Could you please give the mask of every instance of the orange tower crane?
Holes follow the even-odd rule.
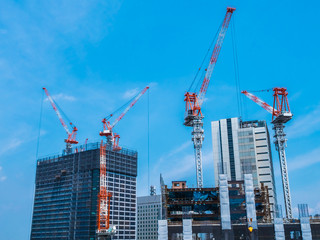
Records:
[[[61,114],[57,106],[57,105],[51,96],[48,91],[44,86],[43,89],[45,92],[54,110],[58,117],[68,136],[67,139],[63,140],[66,142],[66,153],[71,153],[72,145],[73,144],[78,144],[78,141],[76,141],[76,135],[78,130],[69,120],[70,127],[71,125],[72,130],[70,131]]]
[[[277,88],[273,88],[274,93],[273,94],[274,99],[273,103],[273,107],[263,101],[251,93],[247,91],[242,91],[243,94],[273,115],[272,118],[273,129],[275,130],[274,141],[277,152],[278,150],[281,171],[283,188],[286,213],[286,217],[289,219],[292,219],[292,211],[291,196],[290,191],[288,174],[286,156],[285,149],[287,145],[286,143],[287,139],[285,137],[286,135],[284,131],[285,123],[291,120],[293,115],[290,110],[289,103],[287,97],[288,93],[286,88],[279,88],[275,87]]]
[[[114,233],[113,229],[110,229],[110,203],[112,195],[112,193],[107,191],[106,178],[106,145],[101,140],[100,151],[100,190],[98,196],[98,202],[97,223],[97,233],[99,237],[99,239],[103,239],[110,235],[114,234]]]
[[[219,32],[218,37],[213,50],[208,67],[200,89],[198,93],[188,91],[185,95],[185,114],[184,125],[188,126],[193,128],[192,135],[192,140],[194,144],[194,148],[195,156],[196,167],[197,187],[202,189],[203,185],[202,162],[202,143],[204,139],[203,121],[202,123],[203,116],[201,111],[201,107],[205,98],[205,97],[211,77],[218,58],[232,15],[235,10],[235,8],[228,7],[225,17]]]
[[[136,95],[130,103],[114,122],[111,124],[108,120],[114,115],[112,114],[102,120],[103,124],[103,130],[99,135],[107,137],[107,144],[103,144],[103,140],[101,141],[100,150],[100,189],[98,197],[97,227],[97,231],[98,239],[108,239],[108,237],[116,233],[115,227],[111,228],[110,225],[110,204],[112,193],[107,191],[106,170],[106,147],[108,143],[110,146],[111,144],[114,151],[118,151],[122,149],[119,145],[119,140],[120,136],[113,132],[113,128],[135,104],[140,98],[149,88],[147,85],[137,96]]]
[[[105,136],[107,139],[107,144],[112,145],[113,150],[116,151],[122,150],[119,144],[120,135],[113,132],[113,129],[124,116],[135,104],[141,97],[149,88],[147,85],[137,96],[136,95],[130,103],[125,109],[119,116],[112,124],[108,120],[115,114],[113,113],[111,114],[107,117],[102,120],[103,126],[103,131],[100,132],[100,136]]]

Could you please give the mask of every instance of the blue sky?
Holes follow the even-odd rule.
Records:
[[[283,86],[288,88],[289,100],[294,117],[285,129],[289,138],[287,151],[289,174],[293,204],[308,203],[312,214],[320,212],[319,172],[320,168],[320,149],[319,142],[320,132],[319,67],[320,43],[318,11],[320,5],[319,1],[277,1],[273,0],[251,1],[184,1],[74,1],[4,1],[0,10],[0,112],[0,145],[0,239],[28,239],[30,231],[34,188],[37,138],[39,129],[39,119],[43,85],[47,88],[69,117],[79,129],[77,139],[82,143],[89,137],[89,142],[101,140],[98,134],[102,127],[100,120],[128,100],[137,91],[150,84],[150,183],[158,186],[159,174],[163,173],[167,185],[173,180],[186,179],[190,185],[195,185],[195,176],[191,130],[183,126],[184,107],[183,96],[188,88],[217,29],[224,16],[226,7],[233,6],[237,8],[234,14],[239,60],[239,69],[241,89],[254,90]],[[210,121],[238,116],[231,37],[230,30],[227,35],[207,93],[207,99],[203,106],[205,132],[206,136],[203,149],[205,186],[212,186],[214,181]],[[139,151],[138,178],[138,195],[147,195],[147,97],[143,96],[137,104],[117,126],[115,131],[121,135],[120,144]],[[65,133],[48,102],[44,102],[39,152],[39,156],[60,153],[64,146]],[[259,119],[270,121],[272,116],[248,99],[244,99],[243,120]],[[281,181],[277,154],[273,148],[278,197],[282,202]],[[272,96],[268,93],[260,93],[261,97],[271,104]]]

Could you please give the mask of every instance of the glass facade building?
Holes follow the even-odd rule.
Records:
[[[31,239],[80,239],[92,240],[96,239],[97,213],[97,208],[99,188],[100,168],[100,143],[93,143],[73,149],[73,154],[53,156],[48,157],[37,160],[37,164],[35,188],[35,193],[31,234]],[[117,233],[112,239],[135,239],[136,203],[137,152],[125,149],[116,152],[107,146],[106,152],[107,166],[107,179],[106,177],[108,191],[112,192],[110,215],[110,224],[117,226]]]
[[[215,183],[218,187],[218,178],[219,174],[228,174],[228,180],[233,181],[243,180],[243,174],[252,174],[253,178],[254,187],[260,187],[261,182],[268,187],[269,197],[272,211],[274,206],[276,203],[276,195],[272,157],[271,153],[270,138],[266,122],[264,121],[241,121],[237,118],[230,118],[211,122],[212,128],[212,138],[214,163]]]
[[[147,239],[157,240],[158,238],[158,222],[161,218],[161,196],[159,195],[154,195],[152,196],[148,196],[138,197],[137,200],[137,240],[149,240]]]

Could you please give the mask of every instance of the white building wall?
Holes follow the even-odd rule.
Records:
[[[231,180],[230,167],[229,147],[228,141],[227,128],[227,124],[226,119],[222,119],[220,122],[221,139],[222,149],[222,159],[221,163],[223,164],[224,172],[221,172],[221,174],[228,174],[228,180]]]
[[[270,148],[268,139],[267,128],[265,127],[261,127],[257,128],[254,128],[255,134],[256,156],[257,171],[258,173],[259,183],[262,183],[268,187],[270,199],[269,197],[271,205],[275,204],[275,196],[276,196],[274,187],[275,185],[273,173],[273,168],[272,164],[271,155],[269,151]]]
[[[233,148],[235,168],[236,180],[243,180],[243,174],[252,172],[254,179],[254,187],[260,187],[260,183],[264,183],[264,185],[268,186],[270,199],[269,199],[271,204],[275,204],[276,202],[275,182],[274,181],[272,161],[270,150],[268,131],[266,126],[251,125],[245,126],[240,126],[239,118],[231,118]],[[227,119],[222,119],[218,121],[214,121],[211,123],[212,131],[213,156],[214,164],[214,169],[215,185],[218,186],[218,178],[219,174],[227,174],[229,180],[231,180],[230,157],[230,147],[228,143],[228,138]],[[252,162],[251,169],[247,167],[245,173],[243,163],[247,163],[251,161]],[[242,132],[250,132],[249,136],[239,135]],[[224,173],[219,168],[222,163],[224,167]]]
[[[239,152],[238,134],[239,128],[239,122],[238,118],[233,118],[231,119],[232,129],[233,142],[234,154],[234,159],[235,165],[236,179],[242,178],[241,177],[242,175],[241,166]]]
[[[219,121],[215,121],[211,122],[212,137],[213,151],[214,170],[214,173],[215,185],[218,186],[219,177],[218,163],[221,162],[221,146],[219,128]]]
[[[160,220],[161,208],[161,196],[159,195],[155,195],[153,196],[138,197],[137,200],[137,235],[136,239],[139,240],[144,240],[151,239],[155,240],[158,239],[158,220]]]

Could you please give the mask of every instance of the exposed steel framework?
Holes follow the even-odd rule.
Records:
[[[69,123],[72,129],[71,131],[70,131],[61,114],[56,104],[46,88],[44,86],[43,89],[45,92],[54,110],[58,117],[68,136],[67,139],[63,140],[66,142],[66,152],[69,153],[71,152],[71,148],[72,144],[78,144],[78,141],[76,141],[76,136],[78,129],[72,123],[72,122]]]
[[[287,97],[288,93],[286,88],[273,88],[274,94],[273,93],[274,99],[273,106],[272,121],[273,121],[282,114],[291,113],[288,100]]]
[[[219,32],[210,60],[205,76],[200,89],[198,93],[192,92],[187,92],[184,99],[185,103],[185,114],[184,125],[186,126],[193,127],[192,136],[193,134],[192,140],[194,144],[195,158],[196,165],[197,187],[202,189],[203,185],[202,164],[202,153],[201,151],[204,138],[203,121],[202,123],[203,116],[201,111],[201,107],[203,103],[213,71],[215,66],[223,43],[232,15],[235,10],[235,8],[228,7],[224,20]]]
[[[118,151],[122,149],[121,148],[119,145],[119,143],[120,135],[113,132],[113,129],[118,123],[125,115],[136,103],[141,97],[149,88],[147,85],[136,97],[135,97],[125,109],[112,124],[108,120],[109,118],[113,116],[113,114],[110,114],[106,119],[105,117],[102,121],[103,125],[103,130],[104,131],[100,132],[100,136],[105,136],[107,139],[107,143],[111,145],[112,145],[114,151]]]
[[[97,223],[97,232],[98,234],[102,234],[107,233],[110,227],[110,202],[112,195],[112,193],[107,191],[106,182],[106,145],[101,140],[100,153],[100,190],[98,196],[98,202]]]
[[[288,174],[286,156],[285,150],[286,144],[287,139],[285,137],[286,135],[284,131],[285,123],[291,120],[293,115],[290,110],[289,103],[287,97],[288,93],[286,88],[273,88],[274,93],[273,94],[274,99],[272,107],[257,97],[250,93],[246,91],[242,91],[242,93],[272,114],[272,119],[273,129],[275,130],[274,141],[277,152],[278,150],[281,170],[282,180],[284,195],[284,199],[286,211],[286,215],[288,219],[292,219],[292,211],[291,196],[290,191]]]

